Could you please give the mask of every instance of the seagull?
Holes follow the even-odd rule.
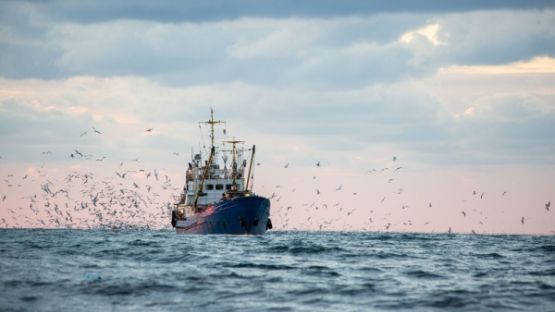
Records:
[[[372,169],[367,172],[369,173],[375,172],[378,170],[374,169]]]
[[[103,134],[94,127],[91,128],[93,129],[95,133],[99,134]]]
[[[316,166],[319,167],[320,167],[320,161],[317,161]]]
[[[393,161],[394,163],[397,159],[396,155],[395,157],[394,155],[392,159]]]
[[[395,172],[403,168],[404,167],[400,166],[396,168],[395,168],[394,172]]]
[[[336,190],[336,191],[340,191],[342,189],[342,185],[341,185],[337,187]]]
[[[181,155],[177,152],[173,152],[173,155],[177,156]]]
[[[146,132],[150,132],[153,131],[153,128],[148,128],[150,129],[146,129]]]
[[[453,228],[449,227],[448,232],[448,234],[452,234],[452,229]]]
[[[521,224],[524,224],[525,219],[523,216],[521,219]]]
[[[474,189],[473,194],[473,195],[477,195],[477,193]]]
[[[483,199],[483,197],[485,193],[484,191],[482,194],[481,192],[480,199]]]
[[[288,168],[289,167],[289,163],[286,163],[284,166],[284,168]]]
[[[545,209],[548,211],[550,211],[550,207],[551,203],[550,201],[545,204]]]
[[[320,193],[320,192],[317,188],[316,191],[317,195],[321,194]]]
[[[504,191],[502,194],[503,197],[506,193],[507,195],[507,191]]]
[[[463,216],[467,217],[466,216],[466,212],[464,211],[462,211]]]
[[[429,206],[430,209],[432,207],[432,203],[430,202],[428,206]]]
[[[84,131],[81,135],[80,133],[80,137],[82,137],[87,134],[89,130]]]

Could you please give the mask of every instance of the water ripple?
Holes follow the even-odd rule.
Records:
[[[341,233],[271,232],[264,236],[200,235],[176,235],[171,231],[122,230],[98,230],[0,230],[0,310],[29,311],[37,310],[56,311],[121,310],[184,311],[363,311],[371,310],[464,311],[490,310],[495,311],[517,310],[546,311],[555,306],[555,241],[553,236],[506,236],[391,233]]]

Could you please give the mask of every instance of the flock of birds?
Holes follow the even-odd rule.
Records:
[[[158,228],[167,227],[173,206],[171,194],[181,189],[172,185],[171,179],[164,169],[150,169],[142,168],[139,157],[126,163],[120,162],[111,175],[101,177],[90,170],[83,171],[73,170],[60,177],[56,168],[51,169],[43,164],[30,173],[19,174],[9,173],[4,177],[2,189],[14,189],[11,194],[24,193],[14,200],[20,207],[8,207],[3,205],[9,197],[3,193],[0,205],[1,209],[7,211],[8,216],[0,218],[0,227],[9,227],[32,228],[36,227],[55,228]],[[107,156],[95,156],[75,149],[69,155],[70,160],[103,162]],[[99,136],[104,133],[93,127],[80,134],[81,138],[91,131]],[[28,195],[28,188],[37,187],[37,192]],[[47,156],[52,155],[52,151],[43,151],[42,155]],[[152,127],[145,132],[152,132]]]
[[[281,205],[276,213],[278,217],[278,228],[289,229],[292,225],[294,229],[338,230],[360,230],[360,218],[367,218],[367,227],[363,230],[383,230],[387,231],[391,229],[409,231],[416,225],[410,218],[396,224],[392,219],[399,222],[399,217],[392,218],[393,212],[382,213],[388,209],[380,209],[380,205],[384,203],[390,195],[382,196],[376,205],[370,204],[375,208],[368,211],[370,216],[357,213],[357,210],[365,210],[366,203],[362,202],[359,207],[353,207],[346,209],[344,204],[335,200],[341,196],[334,196],[334,203],[319,198],[323,191],[317,185],[314,190],[316,196],[314,200],[297,205]],[[398,164],[398,158],[394,155],[391,159],[392,166],[367,170],[367,174],[379,175],[383,183],[391,183],[397,179],[396,174],[405,167]],[[464,219],[472,214],[477,216],[477,225],[483,226],[488,218],[483,212],[475,208],[469,210],[461,209],[460,214]],[[283,192],[287,191],[280,185],[275,185],[270,197],[275,203],[279,203],[281,199],[288,197]],[[485,200],[486,192],[479,192],[473,189],[472,194],[473,199]],[[399,187],[392,194],[393,196],[400,195],[404,192],[404,188]],[[435,231],[430,221],[425,221],[421,226],[428,226],[428,230]],[[550,212],[551,202],[547,201],[544,206],[546,212]],[[344,187],[341,183],[335,188],[336,192],[344,191]],[[521,216],[519,221],[513,221],[524,225],[527,218]],[[404,211],[410,207],[406,204],[400,204],[400,211]],[[355,223],[345,219],[352,215],[354,215]],[[317,161],[314,167],[318,168],[322,166],[321,162]],[[292,165],[288,162],[283,165],[284,170]],[[450,226],[446,231],[451,234],[454,229]],[[433,205],[430,200],[426,206],[431,209]],[[503,191],[500,196],[505,197],[509,192]],[[294,187],[289,191],[295,193],[298,188]],[[299,216],[306,219],[299,224]],[[478,234],[476,229],[471,229],[471,233]],[[460,203],[466,203],[469,199],[463,199]],[[312,178],[316,180],[317,176],[313,174]],[[353,197],[359,192],[352,192]],[[382,214],[378,217],[378,209]],[[323,213],[330,211],[337,213]],[[388,171],[390,175],[385,175]]]
[[[5,210],[0,219],[0,227],[16,227],[31,228],[35,227],[58,228],[168,228],[173,204],[183,188],[174,186],[170,177],[165,169],[147,169],[138,158],[128,161],[119,163],[110,175],[101,176],[90,169],[81,171],[75,169],[60,176],[55,170],[50,171],[44,164],[31,173],[20,174],[10,173],[4,176],[2,190],[19,189],[25,194],[10,202],[18,202],[18,207],[4,206],[9,194],[18,194],[17,190],[1,196],[0,209]],[[285,187],[276,184],[270,196],[272,203],[272,216],[277,229],[348,230],[358,230],[348,220],[351,216],[359,218],[356,207],[346,208],[344,204],[336,200],[342,196],[334,196],[334,203],[324,201],[321,188],[316,185],[311,200],[300,205],[284,204],[281,200],[288,197],[285,193]],[[408,219],[400,224],[390,222],[391,212],[382,213],[380,221],[374,214],[389,196],[398,196],[404,193],[405,189],[400,187],[390,195],[381,196],[367,218],[368,230],[410,230],[414,222]],[[392,183],[404,166],[398,164],[398,158],[394,155],[391,159],[392,166],[368,170],[366,174],[381,174],[384,183]],[[103,162],[107,156],[96,156],[75,149],[68,155],[71,161],[80,161]],[[101,131],[93,127],[80,134],[80,138],[89,134],[102,135]],[[487,193],[474,191],[471,196],[483,200]],[[37,192],[29,195],[26,185],[37,186]],[[346,192],[345,187],[341,184],[335,187],[335,192]],[[551,202],[546,202],[544,209],[550,212]],[[462,218],[467,218],[469,211],[461,210]],[[400,208],[402,212],[410,207],[403,203]],[[45,151],[41,154],[47,158],[53,152]],[[315,168],[322,167],[321,161],[316,161]],[[347,195],[357,196],[359,192],[351,191]],[[519,223],[525,224],[526,218],[522,216]],[[298,187],[292,187],[289,192],[295,193]],[[155,129],[149,128],[144,131],[149,134]],[[479,221],[480,226],[488,218],[485,217]],[[479,210],[473,209],[472,213],[482,214]],[[284,170],[290,167],[289,162],[283,166]],[[431,200],[426,206],[433,208]],[[449,227],[446,232],[451,233],[453,228]],[[179,152],[173,152],[173,156],[179,156]],[[307,219],[299,221],[299,215]],[[317,175],[312,175],[313,180],[317,180]],[[500,196],[508,195],[505,190]],[[86,168],[91,166],[79,166],[79,168]],[[423,225],[430,225],[427,220]],[[472,228],[471,233],[478,233]],[[103,168],[105,173],[107,163]]]

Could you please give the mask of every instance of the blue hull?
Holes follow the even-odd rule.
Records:
[[[270,201],[266,198],[258,196],[250,196],[246,197],[239,197],[229,200],[220,202],[195,216],[196,220],[190,224],[182,225],[178,224],[176,227],[176,233],[193,234],[264,234],[267,229],[270,207]]]

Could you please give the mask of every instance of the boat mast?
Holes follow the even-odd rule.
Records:
[[[247,179],[245,190],[247,190],[248,191],[250,179],[251,178],[251,174],[253,161],[255,154],[255,145],[253,145],[252,150],[252,152],[249,167]]]
[[[213,113],[213,109],[211,109],[211,116],[210,120],[202,122],[199,123],[209,124],[210,126],[210,131],[211,147],[212,149],[215,145],[214,144],[215,137],[214,132],[214,125],[219,124],[225,123],[225,121],[215,120],[214,121]]]

